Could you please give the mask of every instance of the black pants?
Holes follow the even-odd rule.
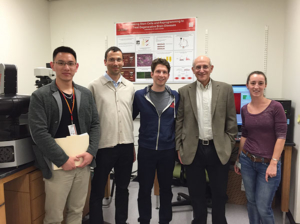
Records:
[[[139,188],[138,201],[139,217],[138,221],[142,224],[149,224],[152,216],[151,214],[152,210],[151,201],[151,191],[153,186],[155,175],[155,170],[157,170],[157,173],[160,191],[160,198],[159,221],[160,224],[168,224],[172,219],[172,207],[171,203],[173,194],[172,193],[171,185],[172,183],[173,173],[175,161],[175,149],[161,150],[156,150],[146,149],[139,146],[138,155],[138,172]]]
[[[107,148],[99,149],[97,153],[96,160],[97,166],[94,171],[94,176],[92,182],[91,188],[90,205],[90,224],[103,224],[102,201],[104,197],[105,188],[108,176],[112,168],[114,168],[115,176],[116,189],[115,208],[116,206],[115,214],[115,218],[116,224],[125,224],[128,217],[128,196],[129,198],[128,186],[130,182],[130,178],[132,170],[133,158],[133,144],[120,144],[112,148]]]
[[[186,173],[187,181],[189,192],[191,199],[193,208],[194,216],[193,224],[207,224],[207,210],[205,193],[206,191],[206,179],[205,168],[207,171],[211,188],[212,196],[212,224],[225,224],[227,223],[225,215],[225,205],[228,198],[226,193],[227,187],[229,166],[229,162],[224,165],[220,162],[214,145],[211,140],[210,145],[202,145],[201,141],[199,141],[197,151],[194,159],[192,164],[186,166]]]

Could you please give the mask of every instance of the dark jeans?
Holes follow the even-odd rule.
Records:
[[[128,196],[129,198],[128,186],[130,182],[130,178],[132,170],[133,158],[133,144],[119,144],[112,148],[107,148],[99,149],[97,153],[96,160],[97,166],[94,170],[94,176],[92,182],[91,188],[90,205],[90,224],[103,224],[102,201],[104,197],[104,193],[107,180],[109,174],[112,168],[114,168],[115,175],[116,191],[115,205],[116,209],[115,214],[115,218],[116,224],[125,224],[128,216]]]
[[[210,142],[210,145],[202,145],[201,141],[199,141],[197,151],[195,157],[193,161],[190,165],[185,166],[186,172],[187,181],[189,192],[191,199],[193,208],[194,216],[193,224],[207,224],[207,219],[206,190],[206,177],[205,170],[207,170],[209,181],[211,187],[212,199],[212,224],[225,224],[227,223],[225,215],[225,205],[228,197],[226,193],[227,187],[229,166],[229,162],[224,165],[219,160],[214,144]]]
[[[139,146],[138,155],[138,172],[139,188],[138,201],[139,217],[138,221],[142,224],[149,224],[152,216],[151,214],[152,210],[151,199],[151,191],[153,186],[155,175],[155,170],[157,170],[157,173],[160,191],[160,198],[159,221],[160,224],[168,224],[172,219],[172,204],[171,206],[172,196],[173,196],[171,187],[173,175],[173,171],[175,163],[175,149],[161,150],[156,150],[146,149]]]
[[[275,223],[273,211],[271,206],[276,191],[280,183],[281,179],[281,162],[279,161],[277,165],[277,175],[272,178],[268,177],[268,183],[265,179],[266,171],[270,163],[266,163],[252,162],[242,151],[240,155],[241,171],[242,177],[244,184],[247,200],[248,201],[247,205],[249,220],[250,224],[261,224],[259,223],[268,224],[273,224]]]

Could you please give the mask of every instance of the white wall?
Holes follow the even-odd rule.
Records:
[[[18,69],[18,94],[31,94],[36,89],[35,85],[34,68],[42,66],[45,67],[45,63],[50,61],[51,52],[50,43],[49,5],[49,3],[45,0],[0,0],[0,63],[9,64],[15,64]]]
[[[267,92],[267,97],[281,97],[283,56],[284,28],[284,0],[216,0],[212,1],[206,0],[190,0],[186,1],[178,0],[154,0],[150,1],[138,0],[125,1],[121,0],[108,1],[90,0],[65,0],[50,2],[51,46],[52,50],[62,44],[73,47],[78,52],[79,69],[74,81],[85,86],[92,80],[103,74],[105,70],[103,62],[105,49],[105,37],[108,36],[108,46],[115,45],[115,22],[122,22],[156,20],[193,17],[197,17],[197,55],[204,54],[205,40],[205,30],[209,29],[209,43],[208,52],[215,67],[212,77],[217,80],[223,81],[233,84],[245,83],[247,74],[254,70],[263,70],[263,63],[265,36],[265,25],[269,25],[269,43],[268,70],[269,86]],[[135,89],[142,88],[145,84],[138,84]],[[178,89],[179,84],[173,84],[171,88]]]
[[[283,97],[292,100],[292,106],[294,109],[295,118],[294,127],[294,141],[296,145],[293,150],[292,163],[291,185],[290,206],[291,213],[292,213],[296,223],[300,223],[300,180],[299,163],[300,155],[299,151],[300,139],[300,127],[297,123],[297,117],[300,113],[300,90],[299,86],[300,82],[299,67],[300,43],[300,0],[288,0],[286,4],[285,42],[284,60],[283,67],[283,82],[282,87],[283,93]]]

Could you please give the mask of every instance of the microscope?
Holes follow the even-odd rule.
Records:
[[[50,83],[54,80],[56,76],[55,72],[51,69],[50,64],[51,63],[46,63],[46,68],[42,67],[38,67],[34,69],[34,73],[35,77],[39,79],[40,80],[36,80],[36,85],[38,89],[39,88]]]
[[[17,69],[15,65],[7,64],[0,64],[0,168],[15,167],[33,161],[34,159],[32,148],[33,143],[30,134],[27,122],[27,116],[30,99],[30,95],[21,95],[17,94]]]

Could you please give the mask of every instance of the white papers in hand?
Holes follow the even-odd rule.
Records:
[[[64,138],[57,138],[55,139],[56,143],[60,146],[69,157],[74,157],[87,151],[89,144],[89,136],[87,133],[83,133],[85,134],[79,135],[68,136]],[[81,157],[79,161],[75,161],[75,165],[77,166],[81,164],[83,159]],[[52,163],[53,167],[53,170],[63,169],[61,167],[57,167],[56,165]]]

